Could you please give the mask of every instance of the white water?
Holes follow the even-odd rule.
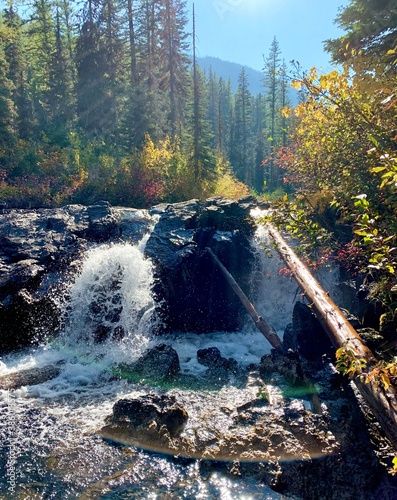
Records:
[[[152,263],[142,255],[147,237],[137,246],[125,244],[99,246],[87,252],[81,271],[70,285],[65,304],[65,328],[57,340],[49,344],[22,354],[5,357],[0,363],[0,375],[35,367],[40,367],[63,362],[62,373],[55,379],[39,385],[20,389],[15,393],[24,398],[40,400],[47,405],[63,397],[64,405],[73,404],[76,421],[78,410],[77,398],[97,398],[99,394],[107,394],[110,400],[101,402],[96,411],[93,405],[88,419],[86,406],[78,422],[91,432],[102,422],[104,413],[109,412],[116,398],[127,394],[131,389],[131,384],[109,380],[112,366],[120,362],[130,363],[135,360],[150,346],[158,342],[171,344],[178,353],[183,374],[196,376],[205,372],[206,367],[198,363],[196,354],[198,349],[215,346],[219,348],[223,357],[235,359],[242,366],[259,363],[261,357],[270,351],[270,346],[253,324],[249,322],[242,331],[233,333],[217,332],[205,335],[188,334],[164,336],[156,341],[150,334],[155,319],[152,314],[152,299],[150,291],[153,280]],[[266,231],[259,229],[255,238],[259,265],[253,279],[259,292],[253,299],[255,306],[264,319],[277,330],[280,336],[291,319],[294,300],[297,295],[297,285],[287,277],[279,275],[279,269],[284,266],[275,251],[263,251],[261,247],[267,244]],[[99,324],[109,328],[109,337],[101,343],[95,342],[95,330]],[[122,338],[113,335],[118,327],[124,331]],[[63,409],[57,403],[55,412],[58,417],[62,415]]]
[[[152,263],[142,255],[147,237],[136,247],[127,244],[97,247],[87,252],[80,272],[70,284],[65,299],[64,331],[56,341],[24,353],[5,357],[0,363],[0,375],[31,368],[62,363],[62,373],[56,378],[39,385],[24,387],[13,392],[15,413],[22,413],[30,408],[40,408],[49,416],[56,417],[57,425],[53,424],[51,439],[58,434],[61,425],[72,425],[74,430],[67,431],[61,440],[68,454],[74,445],[82,446],[78,436],[91,435],[103,426],[105,417],[111,414],[114,402],[123,397],[131,397],[158,389],[111,379],[111,369],[116,363],[133,361],[156,341],[150,334],[155,319],[152,314],[152,299],[150,291],[153,280]],[[233,358],[241,365],[257,364],[262,356],[270,351],[270,346],[250,322],[243,331],[234,333],[217,332],[206,335],[189,334],[160,337],[159,342],[171,344],[179,354],[182,374],[199,376],[207,369],[198,363],[196,353],[199,348],[217,346],[224,358]],[[298,288],[288,277],[278,275],[278,269],[284,265],[273,251],[270,257],[259,248],[266,235],[260,231],[256,235],[259,266],[255,278],[260,294],[252,299],[263,318],[277,329],[280,335],[291,320],[293,303]],[[241,404],[254,398],[258,388],[255,384],[239,390],[232,383],[219,388],[215,394],[206,397],[187,391],[174,390],[182,404],[189,406],[189,433],[196,429],[221,432],[225,417],[219,413],[219,406]],[[244,488],[235,491],[236,484],[219,478],[219,491],[225,491],[219,496],[203,496],[199,498],[278,498],[276,494],[262,488],[260,496],[244,495]],[[94,342],[98,326],[106,327],[107,337],[100,343]],[[43,441],[35,437],[25,446],[33,448],[44,446]],[[0,402],[9,400],[9,391],[0,391]],[[121,328],[123,335],[116,334]]]

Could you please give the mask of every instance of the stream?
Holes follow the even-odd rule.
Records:
[[[153,269],[150,261],[142,255],[148,235],[137,245],[124,244],[100,245],[89,250],[75,275],[69,279],[59,300],[63,309],[62,330],[56,338],[37,347],[3,357],[0,362],[0,376],[27,369],[54,366],[60,367],[60,374],[55,378],[37,385],[27,386],[11,391],[0,391],[0,433],[2,445],[0,460],[0,498],[37,499],[203,499],[242,500],[290,498],[273,491],[268,485],[270,476],[278,471],[271,458],[266,462],[238,455],[233,462],[229,458],[213,460],[209,457],[191,458],[182,453],[168,454],[162,450],[104,438],[100,431],[115,402],[122,398],[130,398],[149,393],[166,393],[174,395],[189,413],[189,421],[183,432],[186,437],[196,436],[215,441],[228,429],[232,428],[235,409],[256,398],[263,385],[257,373],[249,368],[258,365],[262,356],[270,351],[270,345],[249,321],[239,333],[217,332],[209,334],[175,334],[157,338],[151,333],[158,320],[153,313],[153,303],[150,291],[153,280]],[[278,268],[283,267],[277,255],[261,249],[265,234],[259,230],[255,237],[258,266],[252,277],[255,305],[258,311],[277,331],[280,336],[291,319],[293,306],[298,294],[297,285],[287,277],[279,275]],[[128,381],[114,377],[113,369],[116,364],[133,362],[147,349],[159,343],[169,344],[178,352],[184,383],[179,386]],[[197,361],[197,349],[217,346],[225,359],[233,358],[246,377],[230,374],[226,379],[207,381],[205,367]],[[266,391],[270,401],[275,404],[284,397],[278,384],[267,384]],[[303,394],[296,396],[297,404],[310,408],[309,399]],[[238,460],[247,465],[238,466]]]

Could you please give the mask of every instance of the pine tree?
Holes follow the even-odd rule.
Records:
[[[249,86],[245,68],[243,67],[239,75],[238,84],[235,100],[235,119],[234,136],[233,140],[234,144],[233,154],[231,160],[236,175],[239,180],[246,183],[247,185],[252,186],[253,178],[253,159],[252,120],[252,96],[249,90]]]
[[[358,52],[366,56],[375,57],[378,61],[395,60],[395,54],[388,55],[388,51],[395,51],[397,43],[397,5],[395,0],[350,0],[349,4],[341,10],[336,19],[336,24],[347,33],[339,38],[325,41],[325,46],[326,50],[331,53],[333,62],[340,63],[350,59],[353,49],[357,55]],[[395,62],[390,69],[395,71]]]
[[[55,40],[55,47],[53,48],[49,71],[49,80],[47,102],[49,107],[48,112],[48,119],[47,134],[51,142],[60,146],[65,146],[69,144],[69,135],[75,115],[75,101],[72,63],[69,57],[70,54],[67,48],[63,34],[63,26],[61,26],[61,10],[58,4],[56,7]]]
[[[264,80],[269,116],[268,122],[269,124],[269,134],[268,139],[271,143],[271,158],[269,164],[269,180],[268,185],[270,190],[274,190],[279,185],[278,170],[274,162],[273,157],[279,145],[279,132],[280,132],[277,121],[278,120],[279,104],[279,88],[280,84],[279,80],[280,58],[280,51],[279,44],[275,36],[270,47],[269,55],[265,61],[264,72],[265,77]]]
[[[168,94],[169,100],[169,126],[171,137],[181,136],[184,123],[184,109],[186,105],[188,84],[188,73],[187,68],[190,62],[187,53],[188,46],[186,28],[187,21],[186,12],[186,0],[163,0],[159,17],[159,35],[161,47],[160,54],[160,59],[163,63],[160,68],[161,89]]]
[[[193,3],[193,67],[192,71],[193,95],[191,126],[192,146],[191,163],[193,170],[194,178],[198,192],[200,189],[200,184],[213,178],[215,165],[215,158],[211,148],[211,137],[209,124],[207,118],[207,107],[206,83],[205,76],[201,69],[197,66],[196,55],[195,9]]]
[[[27,79],[27,62],[24,56],[24,47],[22,30],[23,22],[12,4],[10,7],[4,11],[4,24],[10,34],[4,45],[4,52],[8,67],[8,72],[7,77],[13,84],[11,92],[12,99],[15,110],[15,124],[17,137],[26,141],[33,138],[37,124],[34,117],[33,101],[30,97]]]
[[[117,133],[118,117],[118,99],[120,91],[119,86],[119,82],[123,75],[123,68],[124,46],[122,41],[118,2],[115,0],[102,0],[102,4],[99,18],[100,26],[100,50],[103,60],[102,59],[103,86],[106,97],[105,103],[106,121],[106,136],[114,140]]]
[[[3,43],[1,33],[0,31],[0,40],[2,43],[0,46],[0,168],[4,169],[7,168],[9,162],[9,158],[16,141],[15,126],[14,122],[15,114],[12,99],[12,82],[7,78],[8,66],[4,55],[4,51],[1,46]]]
[[[88,138],[113,138],[116,131],[116,118],[115,89],[116,84],[118,55],[115,46],[117,40],[117,32],[113,33],[113,23],[114,13],[113,6],[108,1],[104,4],[100,4],[97,0],[88,0],[83,13],[83,22],[77,44],[76,54],[77,64],[77,109],[80,125]],[[115,39],[110,40],[114,35]]]
[[[39,129],[47,132],[50,119],[51,106],[50,89],[50,85],[51,79],[50,70],[53,61],[52,56],[55,45],[55,29],[50,0],[34,0],[32,7],[30,22],[28,26],[30,63],[29,68],[31,75],[30,81],[31,91],[38,123]]]

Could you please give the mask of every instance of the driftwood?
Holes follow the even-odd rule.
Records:
[[[370,364],[374,362],[375,358],[371,351],[362,342],[358,334],[326,292],[322,288],[318,282],[274,227],[269,225],[269,233],[275,242],[277,250],[282,258],[291,270],[293,275],[310,303],[313,310],[336,349],[348,345],[358,358],[363,358]],[[391,388],[386,392],[380,385],[372,383],[365,383],[357,377],[353,381],[360,393],[378,421],[395,449],[397,450],[397,402],[396,391]]]
[[[228,283],[241,302],[244,307],[255,323],[260,332],[262,333],[272,346],[274,348],[278,350],[283,350],[283,346],[281,341],[276,332],[264,321],[262,317],[258,315],[257,311],[242,290],[233,277],[210,248],[205,248],[226,279]]]

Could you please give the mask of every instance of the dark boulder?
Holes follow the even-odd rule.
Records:
[[[135,363],[127,364],[120,364],[112,371],[116,376],[130,380],[148,380],[157,382],[171,379],[180,374],[180,364],[177,352],[170,346],[165,344],[161,344],[150,349],[139,358]]]
[[[308,306],[298,301],[294,307],[293,314],[292,329],[296,338],[296,343],[298,351],[300,357],[308,361],[314,369],[323,367],[324,357],[332,356],[334,350],[330,340],[316,316]]]
[[[197,359],[199,363],[209,368],[209,370],[223,370],[230,371],[236,373],[238,369],[238,365],[237,361],[232,358],[227,359],[221,356],[220,350],[216,347],[212,347],[208,348],[200,349],[197,352]]]
[[[113,414],[108,420],[108,424],[115,426],[120,425],[124,426],[127,425],[131,430],[158,433],[164,425],[171,437],[179,435],[183,430],[188,420],[188,415],[186,411],[176,400],[174,396],[148,394],[134,399],[124,399],[117,401],[113,407]]]
[[[198,333],[223,330],[230,331],[236,330],[242,326],[245,316],[245,311],[206,251],[207,246],[212,249],[243,289],[249,294],[249,279],[253,258],[250,240],[253,230],[253,222],[249,214],[249,205],[241,205],[233,200],[214,199],[202,204],[196,200],[172,205],[163,205],[156,207],[152,211],[159,219],[148,241],[145,252],[155,264],[156,282],[154,292],[164,331],[194,331]]]

